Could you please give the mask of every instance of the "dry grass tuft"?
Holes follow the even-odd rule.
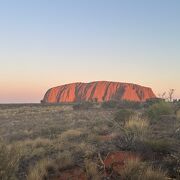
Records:
[[[71,129],[69,130],[68,130],[64,132],[59,136],[61,140],[66,140],[64,141],[68,140],[71,140],[72,138],[72,140],[77,138],[81,136],[83,133],[80,129]]]
[[[125,122],[125,126],[124,126],[126,130],[130,132],[130,134],[132,134],[141,140],[143,139],[145,134],[147,134],[149,125],[149,123],[147,119],[140,118],[137,116],[133,116],[133,117],[129,119],[129,120]]]
[[[51,160],[45,159],[44,159],[40,161],[33,167],[31,168],[30,169],[28,176],[27,175],[27,180],[41,180],[45,179],[48,175],[48,170],[47,172],[48,165],[49,167],[53,164]]]
[[[101,179],[98,171],[97,164],[91,161],[92,160],[87,160],[86,158],[85,163],[86,172],[88,179],[99,180]]]
[[[131,180],[165,180],[166,178],[166,172],[164,172],[159,168],[154,169],[152,166],[148,166],[141,162],[140,159],[136,158],[137,159],[130,159],[125,162],[125,167],[119,171],[120,176],[122,179]]]
[[[8,146],[2,142],[0,142],[0,178],[4,180],[7,180],[16,179],[16,173],[18,166],[19,161],[21,157],[21,153],[20,149],[16,146]]]

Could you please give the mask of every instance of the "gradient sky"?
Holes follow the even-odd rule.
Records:
[[[28,0],[0,0],[0,103],[31,102],[39,102],[48,88],[66,83],[75,82],[87,82],[97,80],[106,80],[135,83],[151,87],[157,95],[172,88],[175,88],[175,97],[180,98],[180,0]]]

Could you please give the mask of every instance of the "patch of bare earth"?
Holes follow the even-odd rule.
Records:
[[[106,170],[106,175],[108,175],[112,173],[117,173],[122,169],[123,169],[125,165],[125,161],[130,160],[137,159],[135,158],[140,157],[136,154],[131,152],[122,151],[118,151],[120,152],[113,152],[108,154],[104,161],[104,163]]]

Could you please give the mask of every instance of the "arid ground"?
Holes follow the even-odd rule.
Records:
[[[103,104],[95,103],[67,104],[60,104],[54,105],[42,104],[0,105],[0,134],[1,138],[0,151],[0,175],[3,180],[15,179],[26,180],[46,180],[50,179],[57,180],[86,180],[90,179],[94,180],[101,179],[129,179],[135,180],[138,179],[153,179],[157,180],[166,179],[180,179],[180,116],[179,103],[172,103],[162,102],[138,104],[134,103],[124,103],[120,104],[113,102],[101,103]]]

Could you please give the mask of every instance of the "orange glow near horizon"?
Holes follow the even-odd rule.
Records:
[[[14,85],[6,83],[6,85],[0,87],[0,103],[34,103],[39,103],[42,99],[45,93],[49,88],[54,87],[60,85],[67,84],[73,82],[89,82],[91,81],[86,81],[81,80],[77,81],[64,81],[60,82],[60,81],[48,83],[47,82],[37,84],[39,83],[35,82],[37,83],[23,83],[19,85],[18,84]],[[180,88],[178,89],[174,88],[173,85],[174,84],[170,85],[162,84],[158,86],[157,85],[156,83],[152,84],[154,83],[149,84],[147,83],[133,82],[136,84],[151,87],[154,92],[156,95],[157,97],[160,93],[161,94],[166,91],[166,92],[171,88],[173,88],[175,89],[174,98],[180,98]],[[121,82],[123,81],[118,80]],[[118,79],[114,80],[117,81],[117,80]],[[129,82],[131,81],[126,81]]]

